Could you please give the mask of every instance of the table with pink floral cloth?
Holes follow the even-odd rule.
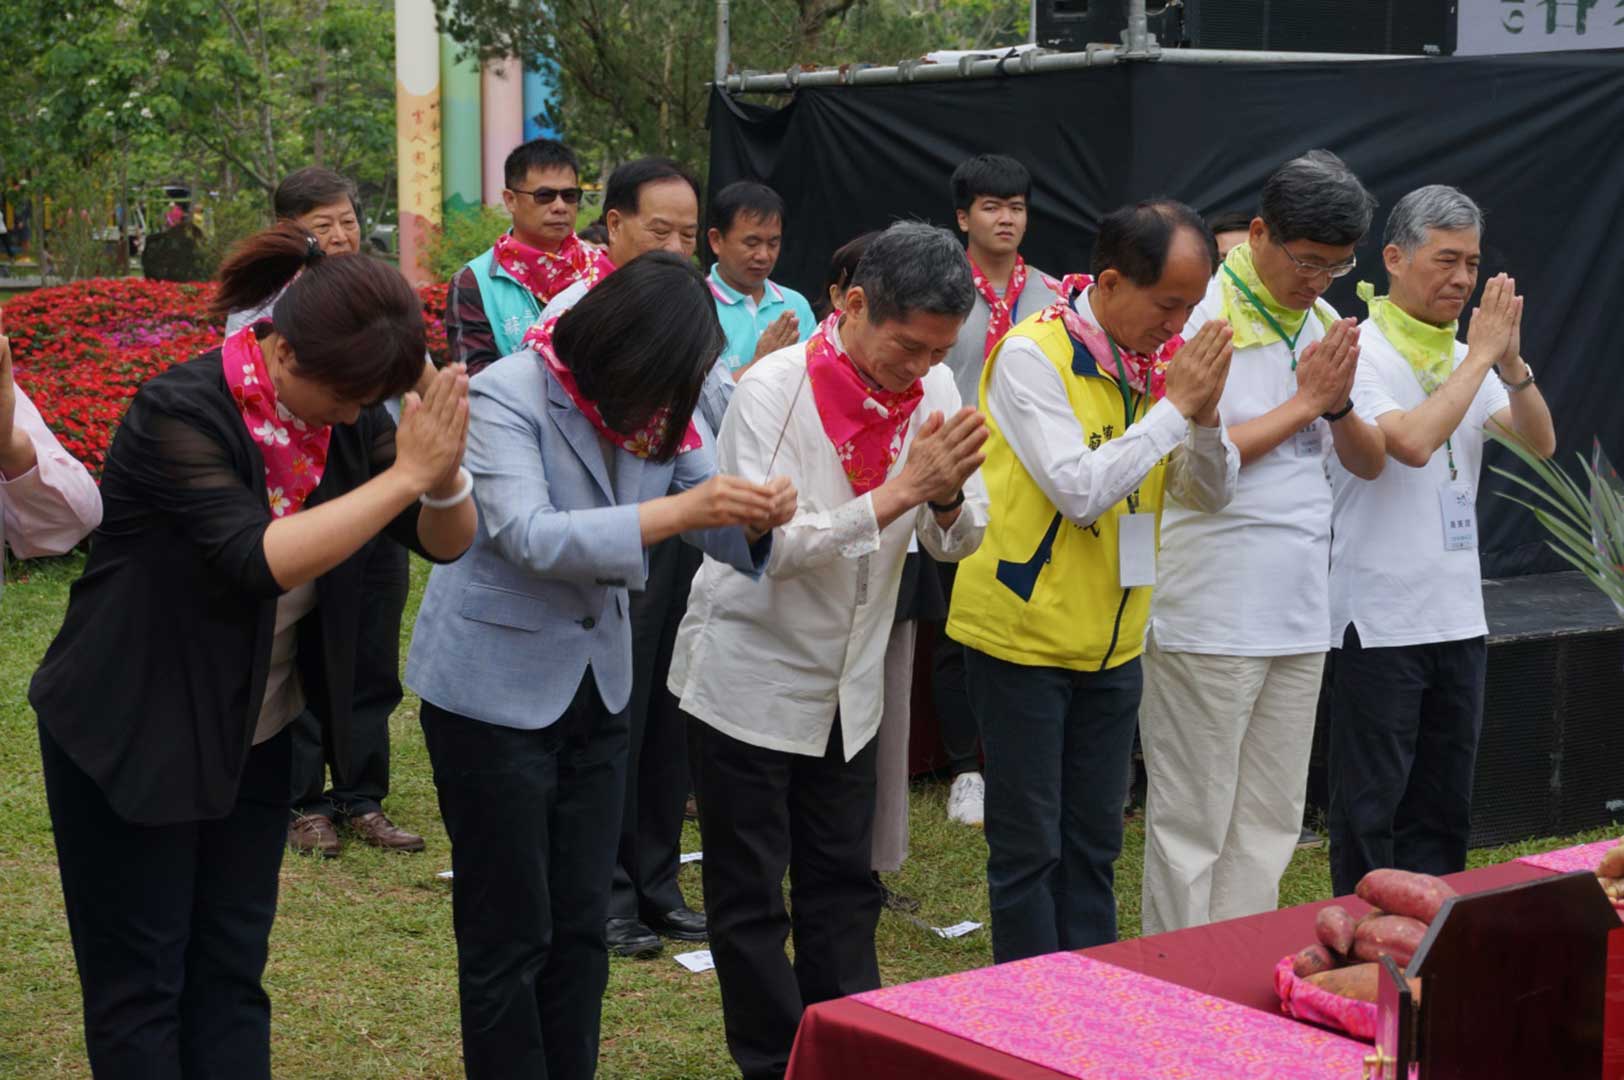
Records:
[[[851,999],[1081,1080],[1120,1080],[1149,1077],[1189,1080],[1343,1080],[1360,1075],[1367,1045],[1301,1023],[1073,953],[1057,954],[865,993]]]
[[[1605,840],[1592,843],[1522,857],[1515,861],[1555,873],[1566,873],[1581,870],[1594,872],[1605,853],[1620,842],[1616,840]]]

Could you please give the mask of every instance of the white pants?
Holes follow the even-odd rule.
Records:
[[[1325,653],[1259,657],[1162,652],[1150,641],[1145,654],[1140,730],[1148,781],[1142,907],[1143,933],[1158,933],[1273,910],[1278,906],[1278,884],[1300,837],[1310,753]]]
[[[909,740],[916,631],[916,622],[900,621],[893,624],[888,644],[884,672],[885,682],[883,711],[877,735],[875,812],[871,852],[871,868],[877,872],[897,872],[907,856],[909,831]]]

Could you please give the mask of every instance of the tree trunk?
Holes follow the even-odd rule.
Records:
[[[329,69],[329,58],[320,33],[325,14],[326,0],[316,0],[313,11],[311,25],[315,32],[316,65],[312,99],[317,118],[312,138],[312,163],[317,166],[326,166],[327,132],[324,111],[328,101]]]

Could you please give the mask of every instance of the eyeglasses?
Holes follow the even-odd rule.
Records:
[[[516,195],[531,197],[538,206],[548,206],[556,199],[562,199],[565,204],[573,206],[580,203],[582,196],[582,187],[573,187],[560,189],[541,187],[531,191],[509,188],[508,190]]]
[[[1324,275],[1334,280],[1346,276],[1356,268],[1357,258],[1353,257],[1341,263],[1330,265],[1307,261],[1297,258],[1280,240],[1273,240],[1292,263],[1297,274],[1304,278],[1313,278]]]

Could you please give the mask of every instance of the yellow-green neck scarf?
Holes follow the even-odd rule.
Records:
[[[1223,302],[1223,314],[1233,330],[1233,346],[1238,349],[1284,341],[1294,351],[1309,312],[1285,307],[1277,302],[1255,269],[1249,242],[1243,241],[1230,250],[1219,272]],[[1323,326],[1328,327],[1332,320],[1317,300],[1312,310]]]
[[[1428,396],[1437,389],[1453,372],[1458,320],[1443,326],[1437,326],[1418,319],[1406,312],[1386,296],[1375,296],[1372,283],[1360,282],[1356,290],[1357,294],[1367,305],[1371,318],[1397,352],[1407,361]]]

